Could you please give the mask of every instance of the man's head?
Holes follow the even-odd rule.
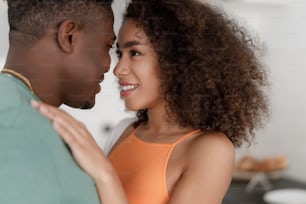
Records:
[[[103,79],[104,73],[108,71],[110,64],[109,50],[115,40],[115,36],[113,30],[113,13],[111,7],[112,0],[8,0],[8,17],[10,29],[10,47],[6,65],[8,68],[12,68],[26,75],[30,80],[34,88],[34,91],[43,101],[53,105],[65,104],[72,107],[79,108],[91,108],[95,102],[95,95],[100,91],[99,82]]]
[[[105,11],[108,10],[113,0],[25,0],[7,0],[8,6],[8,18],[10,30],[10,42],[12,43],[16,42],[19,43],[26,42],[24,43],[34,42],[42,37],[48,29],[57,27],[62,22],[69,19],[74,21],[81,27],[85,28],[89,26],[95,26],[93,25],[104,18],[106,14]]]

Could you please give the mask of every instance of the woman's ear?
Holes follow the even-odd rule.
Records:
[[[60,48],[61,49],[65,52],[68,53],[72,53],[74,49],[77,37],[78,32],[79,30],[77,25],[74,21],[70,20],[65,20],[67,21],[63,21],[59,26],[57,33],[57,41]]]

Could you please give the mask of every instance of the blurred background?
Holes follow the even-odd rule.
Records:
[[[306,0],[210,0],[211,3],[223,9],[232,17],[238,20],[242,26],[246,26],[252,35],[264,42],[267,50],[263,60],[267,67],[269,77],[272,89],[268,90],[272,113],[270,121],[266,124],[265,128],[256,132],[256,143],[249,147],[245,147],[237,150],[237,159],[247,154],[251,155],[257,158],[265,158],[271,156],[284,155],[288,161],[288,166],[283,172],[284,175],[301,180],[306,182],[306,89],[306,4]],[[116,80],[111,71],[107,74],[102,86],[102,91],[97,96],[97,102],[95,107],[90,110],[75,110],[62,105],[62,107],[87,125],[99,144],[103,145],[106,139],[109,135],[109,131],[124,117],[131,117],[134,113],[126,111],[123,103],[120,99]],[[7,6],[2,0],[0,6],[0,70],[3,66],[8,48],[8,39]],[[117,34],[121,21],[122,13],[126,6],[125,0],[115,0],[113,6],[115,13],[115,31]],[[114,50],[112,53],[112,69],[117,61]]]

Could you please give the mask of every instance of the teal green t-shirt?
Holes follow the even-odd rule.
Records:
[[[99,198],[93,180],[86,174],[82,171],[73,159],[67,147],[54,130],[50,121],[39,114],[30,104],[31,99],[37,99],[21,81],[6,74],[0,74],[0,174],[0,204],[99,204]]]

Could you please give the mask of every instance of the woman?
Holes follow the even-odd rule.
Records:
[[[119,78],[120,94],[127,108],[137,112],[138,120],[125,130],[109,154],[109,160],[105,157],[83,125],[65,113],[45,104],[34,104],[43,114],[52,120],[56,129],[71,148],[76,159],[85,170],[96,182],[102,203],[156,204],[161,203],[177,204],[184,203],[221,203],[231,181],[234,162],[234,147],[240,147],[244,141],[251,142],[255,128],[262,124],[262,119],[267,115],[268,107],[262,90],[266,84],[265,73],[255,53],[256,49],[252,41],[239,26],[211,7],[192,0],[132,0],[128,7],[118,36],[117,51],[119,61],[114,70],[114,74]]]

